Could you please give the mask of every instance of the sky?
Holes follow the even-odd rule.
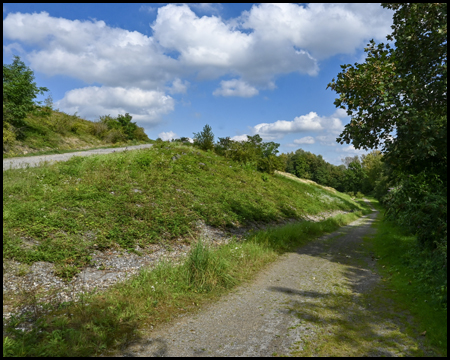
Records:
[[[364,49],[371,39],[386,43],[386,36],[391,33],[393,11],[374,4],[151,4],[43,4],[3,3],[3,64],[11,64],[17,54],[34,73],[37,86],[46,86],[50,91],[36,100],[43,100],[51,95],[55,109],[96,121],[103,115],[129,114],[151,139],[191,138],[209,124],[216,138],[228,136],[235,140],[247,139],[246,135],[258,134],[265,140],[280,143],[279,151],[284,153],[293,152],[300,148],[318,155],[334,165],[340,165],[344,157],[368,153],[349,144],[340,145],[335,140],[350,121],[345,110],[335,108],[334,101],[338,95],[327,86],[341,70],[341,65],[365,62]]]

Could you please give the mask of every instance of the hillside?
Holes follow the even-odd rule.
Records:
[[[44,107],[37,107],[33,113],[29,113],[23,121],[24,125],[19,128],[14,130],[15,139],[11,141],[5,142],[5,134],[4,132],[3,153],[3,158],[44,154],[51,154],[86,149],[106,147],[112,147],[124,145],[134,145],[151,142],[142,129],[136,126],[137,130],[133,140],[130,140],[119,126],[111,126],[111,124],[116,125],[112,117],[106,116],[95,122],[83,119],[76,115],[71,115],[55,110],[50,110]]]
[[[196,222],[202,219],[206,224],[225,229],[256,223],[275,223],[287,219],[301,219],[307,216],[335,210],[357,210],[360,206],[347,195],[325,189],[316,185],[294,181],[283,176],[262,174],[211,152],[205,152],[189,146],[163,142],[149,149],[86,157],[75,157],[64,163],[37,168],[10,170],[4,173],[3,186],[3,210],[4,258],[13,258],[21,262],[51,261],[55,263],[61,276],[71,277],[89,262],[89,253],[94,249],[106,249],[118,246],[125,249],[133,249],[138,243],[142,248],[151,243],[170,242],[181,238],[188,242],[196,239]],[[35,244],[32,248],[24,248],[24,238]]]

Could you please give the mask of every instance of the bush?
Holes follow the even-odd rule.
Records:
[[[284,170],[284,163],[281,159],[274,155],[270,155],[267,157],[265,157],[258,159],[257,164],[257,170],[266,173],[272,174],[277,170],[281,171]]]
[[[108,126],[105,123],[101,122],[94,122],[93,124],[92,122],[89,128],[89,133],[101,139],[103,139],[105,135],[108,130]]]
[[[364,196],[364,194],[358,191],[355,196],[357,199],[362,199]]]
[[[420,244],[435,249],[446,249],[447,237],[447,188],[438,177],[433,178],[423,172],[417,175],[402,175],[397,186],[390,189],[388,193],[383,199],[384,204],[388,209],[386,212],[387,217],[408,228],[412,233],[417,235],[417,238]],[[447,257],[446,253],[441,255],[444,257],[446,262]]]
[[[64,135],[68,132],[71,131],[74,124],[76,120],[74,117],[67,114],[60,114],[55,120],[53,125],[53,129],[58,133]]]
[[[11,147],[15,143],[16,137],[13,126],[7,122],[3,121],[3,151],[9,151]]]
[[[126,139],[125,135],[119,130],[113,129],[111,130],[110,130],[105,134],[104,141],[108,143],[111,143],[116,144],[114,143],[125,141]]]

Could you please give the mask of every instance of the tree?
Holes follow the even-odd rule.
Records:
[[[345,185],[346,189],[356,193],[356,192],[361,191],[363,182],[366,176],[364,170],[359,162],[354,161],[349,164],[346,170],[344,179],[346,183]]]
[[[210,150],[214,149],[214,135],[211,128],[207,123],[203,128],[202,132],[196,133],[194,133],[194,144],[203,150]]]
[[[24,120],[28,113],[34,110],[35,106],[34,100],[38,94],[42,94],[49,90],[45,87],[38,87],[34,81],[34,76],[33,71],[28,68],[20,59],[18,56],[14,56],[14,60],[12,64],[8,65],[3,64],[3,115],[4,129],[5,127],[5,122],[10,124],[15,127],[19,127],[24,126]]]
[[[361,155],[361,161],[363,169],[367,176],[363,181],[362,188],[362,193],[367,194],[372,193],[375,188],[376,184],[380,181],[383,175],[383,167],[382,156],[381,152],[377,150],[373,150],[373,151],[366,155]]]
[[[446,179],[447,147],[447,4],[411,3],[383,4],[383,7],[395,10],[393,33],[386,38],[391,41],[395,40],[395,48],[391,48],[389,44],[377,44],[372,40],[366,49],[367,57],[365,64],[341,65],[342,71],[328,86],[339,94],[339,98],[334,102],[336,106],[347,110],[352,119],[337,139],[339,143],[352,143],[356,149],[382,148],[387,164],[400,172],[419,173],[426,169]]]

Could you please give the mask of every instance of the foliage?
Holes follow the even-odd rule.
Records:
[[[343,71],[328,86],[338,93],[339,97],[335,102],[336,106],[345,109],[352,119],[337,140],[341,143],[352,143],[357,148],[375,148],[382,146],[388,163],[399,172],[418,173],[426,168],[442,177],[446,178],[447,140],[447,4],[404,4],[384,4],[383,6],[395,10],[393,33],[386,38],[396,41],[394,49],[382,43],[378,45],[372,40],[366,49],[367,57],[365,64],[341,65]],[[396,134],[392,136],[394,129]]]
[[[214,135],[211,128],[208,124],[206,124],[201,132],[197,133],[194,133],[194,144],[203,150],[213,150],[214,146]]]
[[[382,157],[381,151],[377,150],[373,150],[373,151],[366,155],[361,155],[361,163],[363,170],[364,168],[365,175],[362,181],[361,192],[368,194],[373,192],[375,188],[376,182],[379,180],[383,170],[383,166]]]
[[[398,223],[404,226],[417,236],[420,244],[442,249],[445,247],[445,264],[446,262],[447,222],[447,191],[446,187],[442,186],[442,180],[436,176],[433,177],[425,172],[415,175],[404,175],[398,180],[398,185],[390,189],[389,193],[383,198],[383,203],[388,209],[386,213],[388,218],[397,220]]]
[[[34,75],[32,70],[28,68],[18,56],[14,56],[13,64],[7,65],[3,64],[3,122],[7,122],[16,127],[25,126],[23,121],[29,112],[33,110],[35,106],[34,100],[38,94],[42,94],[49,89],[45,87],[38,87],[34,81]]]
[[[119,114],[116,119],[109,115],[104,116],[100,116],[100,123],[106,125],[109,131],[102,131],[100,126],[94,127],[94,132],[99,134],[104,139],[108,142],[115,143],[119,141],[133,140],[144,141],[149,140],[143,129],[143,128],[137,126],[136,122],[131,122],[132,117],[128,112],[124,115]]]
[[[386,39],[394,42],[395,48],[383,43],[376,45],[373,39],[366,49],[367,57],[364,64],[342,65],[342,71],[328,86],[339,94],[335,106],[345,109],[352,118],[337,140],[340,144],[352,142],[355,148],[374,148],[381,147],[384,155],[382,164],[376,159],[367,159],[365,166],[370,170],[370,177],[361,185],[366,189],[373,188],[376,195],[387,207],[387,216],[416,234],[420,246],[433,247],[439,255],[434,258],[440,264],[446,267],[447,183],[447,3],[399,3],[382,5],[395,11],[393,19],[392,33]],[[383,193],[389,186],[391,191],[383,198]],[[373,177],[378,172],[378,178]]]
[[[345,181],[345,185],[346,189],[348,189],[353,192],[358,192],[358,190],[362,189],[362,185],[364,180],[367,176],[363,168],[359,162],[351,162],[346,170],[344,179]]]

